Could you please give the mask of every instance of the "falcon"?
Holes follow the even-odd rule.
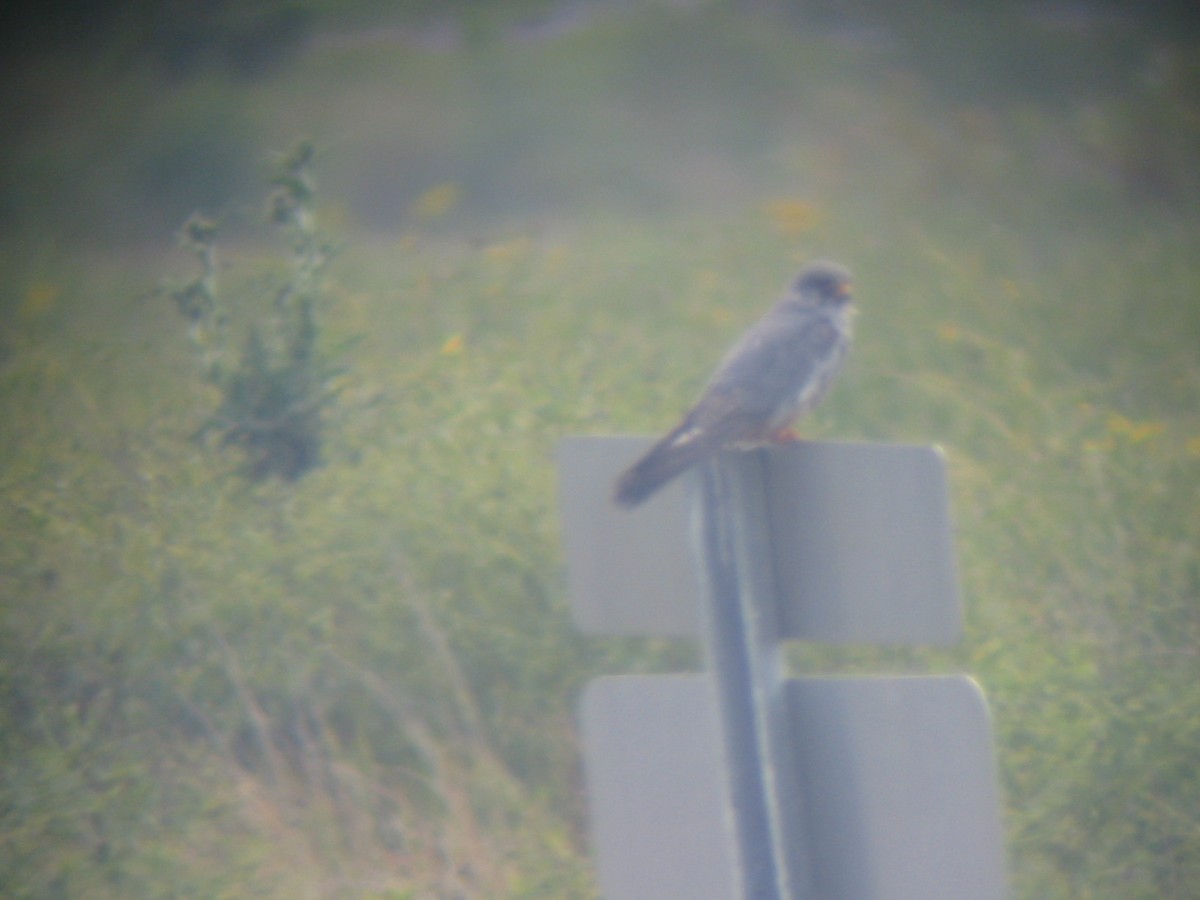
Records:
[[[719,365],[699,399],[681,422],[617,479],[613,495],[616,504],[629,508],[639,505],[675,477],[723,449],[752,447],[798,439],[790,425],[814,408],[826,394],[847,355],[851,339],[853,312],[850,271],[834,262],[818,261],[805,265],[783,298],[739,338]]]

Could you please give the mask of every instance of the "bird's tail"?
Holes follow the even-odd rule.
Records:
[[[713,450],[713,442],[704,435],[695,433],[689,439],[685,436],[691,430],[686,422],[668,434],[619,477],[614,488],[613,499],[618,505],[629,508],[639,505],[670,481],[701,460]]]

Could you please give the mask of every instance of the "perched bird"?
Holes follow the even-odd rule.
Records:
[[[790,425],[820,402],[840,368],[850,345],[852,326],[851,275],[847,269],[833,262],[817,261],[804,266],[783,299],[745,333],[726,355],[699,399],[679,424],[618,478],[612,499],[620,506],[635,507],[684,471],[726,447],[745,447],[796,439]]]

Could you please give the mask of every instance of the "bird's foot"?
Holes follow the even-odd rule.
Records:
[[[782,444],[798,442],[803,440],[800,434],[792,427],[785,427],[777,430],[770,435],[768,439],[770,443],[777,444]]]

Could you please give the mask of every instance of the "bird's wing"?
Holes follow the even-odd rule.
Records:
[[[713,382],[683,421],[663,442],[677,448],[697,440],[710,448],[722,446],[750,436],[760,429],[769,412],[762,409],[745,385]]]
[[[706,393],[679,425],[660,440],[618,479],[614,495],[617,502],[628,507],[638,504],[664,484],[720,448],[756,436],[762,429],[762,415],[747,415],[739,409],[740,401],[736,390],[717,389]]]
[[[780,409],[801,400],[797,413],[808,409],[818,398],[845,353],[846,337],[830,317],[815,310],[791,311],[776,309],[749,329],[731,350],[713,376],[704,398],[730,396],[731,402],[716,403],[717,409],[728,407],[743,415],[773,418]]]

